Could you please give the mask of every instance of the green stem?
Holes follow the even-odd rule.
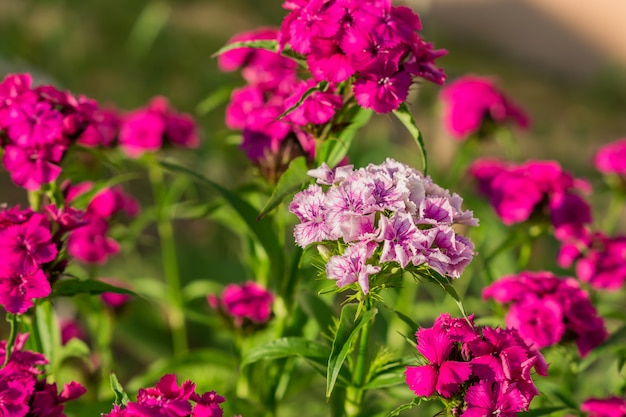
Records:
[[[361,328],[357,357],[353,374],[353,386],[348,388],[346,397],[345,410],[347,417],[354,417],[360,415],[365,392],[362,387],[365,385],[368,368],[368,350],[370,341],[369,336],[370,331],[373,321],[369,321]],[[365,301],[364,308],[366,312],[372,308],[371,300],[368,296]]]
[[[615,191],[611,198],[607,211],[606,216],[602,224],[603,231],[610,234],[614,233],[614,232],[622,214],[624,206],[624,202],[626,195],[621,192],[615,193]]]
[[[19,315],[8,313],[7,312],[6,319],[10,324],[10,332],[9,337],[7,341],[4,365],[3,366],[7,365],[12,354],[13,348],[14,347],[18,332],[18,319]]]
[[[170,298],[168,313],[168,319],[172,335],[173,348],[174,356],[178,358],[183,357],[188,351],[187,332],[183,309],[183,302],[176,250],[176,246],[172,224],[167,213],[166,201],[167,191],[162,168],[156,161],[150,161],[148,168],[148,173],[154,195],[157,227],[161,246],[161,253],[164,275]]]

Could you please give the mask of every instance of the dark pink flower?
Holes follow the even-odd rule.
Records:
[[[307,62],[309,69],[317,81],[325,80],[330,82],[337,83],[345,81],[353,75],[355,71],[351,63],[351,59],[341,48],[339,44],[331,40],[319,38],[314,38],[311,44],[311,52],[307,58]]]
[[[495,415],[502,417],[516,417],[518,412],[527,410],[526,401],[514,384],[507,386],[502,383],[483,381],[469,387],[465,396],[466,408],[461,415],[463,417],[481,417]]]
[[[176,375],[172,374],[167,374],[162,377],[155,387],[151,388],[144,388],[140,389],[137,395],[137,403],[129,402],[127,406],[127,415],[135,417],[158,417],[162,416],[173,417],[185,417],[191,414],[191,406],[189,400],[193,393],[196,385],[190,381],[186,381],[179,387],[176,381]]]
[[[13,270],[18,271],[30,272],[37,268],[43,264],[53,261],[56,257],[57,253],[57,248],[52,239],[49,222],[45,216],[38,213],[31,216],[29,220],[21,224],[8,227],[0,232],[0,259],[6,266],[10,266]]]
[[[81,261],[88,263],[102,264],[106,262],[108,256],[115,254],[119,251],[119,244],[114,240],[107,236],[108,226],[106,220],[96,216],[89,216],[88,220],[88,224],[75,230],[70,233],[67,244],[67,249],[70,255]]]
[[[444,103],[444,120],[447,130],[457,139],[462,140],[473,134],[482,135],[487,134],[488,123],[494,123],[498,126],[503,124],[512,123],[525,130],[529,124],[528,118],[521,108],[511,101],[499,90],[492,79],[469,75],[457,79],[442,90],[441,97]]]
[[[577,277],[583,281],[587,282],[595,288],[615,291],[621,288],[626,280],[626,236],[609,237],[599,232],[595,232],[587,243],[582,240],[579,244],[579,249],[583,249],[577,254],[576,271]]]
[[[626,399],[621,398],[614,396],[603,399],[595,398],[591,398],[585,401],[581,406],[581,410],[588,413],[589,417],[626,417]]]
[[[624,138],[608,144],[599,149],[595,156],[595,164],[597,170],[604,174],[613,174],[622,176],[626,175],[626,138]]]
[[[223,411],[220,405],[221,403],[225,402],[225,398],[214,391],[204,393],[202,396],[194,393],[191,399],[196,402],[196,404],[190,417],[223,417]]]
[[[334,93],[331,88],[326,91],[316,91],[306,97],[302,103],[295,109],[287,115],[288,120],[299,126],[304,126],[308,124],[324,124],[331,120],[337,110],[342,106],[343,102],[342,97]],[[307,82],[302,82],[290,97],[285,100],[285,107],[290,108],[298,103],[306,92],[316,85],[315,81],[311,80]]]
[[[137,158],[147,151],[155,151],[161,148],[163,141],[163,136],[165,129],[165,122],[160,116],[152,112],[145,110],[138,110],[128,115],[124,118],[121,126],[119,139],[120,145],[129,156],[133,158]]]
[[[588,190],[588,183],[575,179],[572,175],[564,171],[556,161],[529,161],[520,165],[506,164],[487,159],[474,161],[468,172],[478,180],[479,191],[490,199],[492,205],[503,222],[508,225],[528,220],[531,216],[536,216],[538,220],[550,221],[555,229],[555,235],[558,239],[567,240],[584,236],[586,227],[591,222],[590,207],[577,192]]]
[[[121,186],[115,186],[110,188],[105,188],[95,194],[87,208],[87,212],[91,213],[101,218],[108,219],[119,212],[124,211],[128,216],[132,217],[138,215],[139,207],[137,200],[131,196],[125,193]]]
[[[226,314],[234,318],[237,325],[241,325],[244,319],[248,319],[256,323],[266,323],[270,318],[274,297],[272,293],[254,282],[250,281],[241,285],[233,284],[229,284],[224,290],[221,297],[221,304]]]
[[[484,289],[483,298],[492,298],[499,302],[512,305],[506,316],[507,325],[518,330],[521,337],[526,343],[534,348],[540,348],[572,340],[576,343],[582,357],[605,340],[607,336],[603,321],[589,300],[587,295],[572,278],[562,279],[555,276],[550,272],[523,272],[519,274],[504,277]]]
[[[410,389],[418,396],[429,397],[436,392],[446,398],[450,397],[458,390],[460,385],[467,381],[472,373],[470,363],[450,360],[450,355],[454,347],[454,341],[443,331],[433,328],[428,329],[422,328],[416,334],[418,344],[417,349],[431,364],[416,367],[408,366],[405,371],[406,381]]]
[[[360,77],[354,82],[354,92],[357,103],[363,107],[372,109],[378,113],[386,113],[397,109],[402,102],[406,101],[408,93],[412,80],[408,72],[398,69],[398,65],[392,57],[388,59],[377,59],[360,73]]]
[[[32,387],[29,387],[20,381],[12,380],[5,378],[0,378],[0,415],[8,417],[22,417],[26,416],[29,410],[29,403]]]
[[[70,340],[75,338],[81,340],[86,340],[86,335],[84,331],[78,321],[70,319],[71,320],[63,320],[60,322],[61,338],[61,344],[63,345],[67,344]]]
[[[98,110],[90,115],[89,121],[87,125],[77,138],[77,143],[83,146],[90,147],[95,147],[99,146],[108,147],[112,146],[117,136],[121,121],[120,116],[115,112],[111,110]]]
[[[18,314],[22,314],[35,304],[33,304],[33,299],[47,297],[51,292],[51,286],[45,273],[40,269],[34,269],[17,271],[7,264],[0,263],[0,302],[9,313]]]
[[[42,185],[54,181],[61,174],[61,168],[59,164],[66,149],[65,145],[58,143],[34,144],[24,147],[12,145],[8,145],[4,150],[3,162],[6,170],[10,173],[12,181],[17,185],[29,190],[38,190]]]
[[[61,139],[63,119],[62,115],[58,111],[54,110],[50,104],[45,102],[22,102],[11,107],[8,113],[7,130],[8,136],[12,143],[21,147],[50,144],[56,142]]]

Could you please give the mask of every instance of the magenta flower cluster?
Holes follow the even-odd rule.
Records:
[[[140,210],[138,202],[132,197],[124,192],[121,186],[115,186],[108,188],[104,188],[95,193],[86,208],[84,216],[85,225],[71,232],[68,241],[68,251],[71,256],[83,262],[93,264],[105,264],[109,256],[117,254],[120,248],[118,242],[108,236],[110,225],[114,217],[123,212],[130,217],[136,216]],[[90,182],[83,182],[75,185],[63,184],[66,203],[72,203],[80,196],[91,191],[94,185]]]
[[[5,139],[2,144],[4,151],[3,163],[14,183],[29,190],[38,190],[41,185],[54,181],[61,173],[60,163],[70,144],[75,143],[84,146],[111,146],[120,120],[114,113],[100,109],[95,101],[84,96],[74,97],[70,92],[62,92],[49,85],[31,88],[32,80],[30,74],[13,74],[7,76],[0,84],[0,131],[4,132]]]
[[[114,147],[118,142],[130,156],[137,156],[145,151],[157,150],[161,147],[164,139],[175,145],[189,147],[199,144],[191,116],[177,114],[169,108],[165,99],[157,98],[145,109],[121,116],[111,110],[101,109],[96,101],[81,95],[77,97],[68,92],[63,92],[48,84],[33,88],[30,74],[10,74],[0,84],[0,131],[2,138],[0,145],[4,150],[3,163],[15,184],[29,190],[37,190],[44,184],[55,181],[62,172],[61,163],[71,144],[87,147]]]
[[[585,226],[592,222],[590,205],[581,197],[580,193],[589,191],[590,187],[587,182],[577,179],[563,170],[556,161],[529,161],[520,165],[508,164],[496,160],[480,159],[471,164],[469,172],[478,182],[479,191],[489,199],[496,212],[505,224],[509,225],[530,220],[549,221],[553,225],[556,238],[562,241],[582,237],[585,233]]]
[[[403,268],[427,266],[445,276],[458,278],[474,256],[474,245],[469,239],[455,232],[452,226],[456,224],[475,226],[479,223],[470,212],[461,208],[462,198],[438,186],[429,177],[410,167],[389,158],[382,164],[354,170],[348,165],[331,170],[325,165],[308,173],[318,181],[295,196],[289,208],[300,220],[294,231],[296,243],[302,248],[315,243],[339,242],[342,251],[329,257],[326,267],[326,277],[336,280],[339,288],[357,282],[365,294],[369,291],[369,277],[379,272],[386,264],[399,266]],[[328,250],[337,244],[323,246]]]
[[[409,7],[393,6],[391,0],[286,0],[282,6],[290,12],[283,21],[278,37],[281,49],[288,47],[305,58],[315,81],[326,81],[330,83],[341,83],[353,77],[353,93],[358,105],[384,114],[398,108],[406,99],[414,77],[422,78],[442,85],[446,76],[434,63],[435,59],[445,55],[446,51],[433,49],[433,45],[423,41],[417,32],[421,29],[420,18]]]
[[[298,102],[304,93],[316,84],[313,80],[299,80],[297,72],[297,66],[295,62],[278,54],[266,50],[247,48],[239,48],[223,54],[218,58],[221,70],[229,71],[241,68],[242,74],[248,85],[233,91],[230,102],[226,110],[226,125],[230,128],[242,131],[243,140],[241,147],[251,161],[263,165],[276,165],[280,161],[273,161],[274,157],[280,160],[280,155],[287,153],[287,162],[297,156],[305,155],[312,159],[315,151],[315,140],[308,131],[311,125],[317,125],[329,122],[343,103],[342,97],[334,92],[335,88],[331,86],[325,91],[316,91],[307,97],[297,109],[288,114],[283,119],[278,117]],[[255,31],[243,33],[232,38],[229,42],[276,39],[279,31],[269,28],[263,28]]]
[[[126,154],[133,158],[140,157],[143,153],[157,151],[167,145],[186,148],[197,148],[200,144],[193,118],[187,114],[179,114],[171,108],[166,97],[154,97],[147,107],[136,110],[121,116],[121,123],[119,133],[119,144]]]
[[[438,317],[432,328],[421,328],[416,334],[418,350],[427,362],[420,366],[408,366],[405,373],[407,385],[417,396],[442,398],[451,409],[451,415],[459,415],[463,417],[480,417],[490,415],[498,415],[502,417],[515,417],[518,412],[527,411],[531,400],[539,393],[532,379],[531,373],[533,369],[540,375],[547,376],[547,365],[542,355],[524,342],[516,330],[474,326],[472,316],[468,320],[450,317],[447,313]]]
[[[574,340],[582,358],[609,337],[603,321],[589,299],[587,293],[581,289],[575,278],[560,278],[549,272],[541,272],[527,272],[503,277],[483,290],[483,297],[510,305],[506,318],[506,326],[517,329],[522,339],[532,347],[537,349]]]
[[[220,404],[226,400],[214,391],[206,392],[201,395],[195,391],[196,387],[192,381],[188,380],[179,386],[175,374],[165,374],[154,387],[140,389],[137,395],[137,401],[129,402],[124,406],[115,405],[112,411],[102,417],[159,417],[163,416],[172,417],[223,417],[223,411]]]
[[[65,417],[64,410],[64,403],[77,398],[86,392],[85,388],[77,382],[71,382],[65,385],[59,394],[56,383],[48,384],[40,368],[48,363],[47,359],[42,354],[23,350],[28,334],[19,334],[14,345],[8,361],[5,366],[0,369],[0,415],[14,417]],[[3,340],[0,344],[0,357],[5,359],[7,342]]]
[[[616,291],[623,287],[626,277],[626,236],[610,237],[601,232],[589,232],[580,238],[564,242],[559,253],[558,262],[559,266],[566,268],[575,264],[576,276],[581,280],[588,283],[594,288],[599,289]]]
[[[440,96],[444,106],[444,124],[449,133],[458,140],[463,140],[472,135],[482,136],[490,134],[492,129],[509,124],[513,124],[523,129],[529,128],[529,118],[519,106],[506,97],[491,78],[468,75],[462,77],[447,85],[441,92]]]
[[[606,175],[616,175],[622,177],[626,176],[626,138],[624,138],[608,144],[599,149],[595,156],[595,167],[602,173]]]
[[[581,410],[587,413],[589,417],[626,417],[626,399],[613,396],[608,398],[591,398],[585,401],[581,406]]]
[[[33,299],[47,297],[51,291],[51,283],[56,281],[67,265],[69,259],[63,254],[67,233],[85,225],[84,212],[70,208],[60,209],[52,205],[45,208],[45,214],[26,209],[22,210],[18,207],[0,209],[0,303],[9,313],[22,314],[33,306]]]
[[[213,294],[207,295],[207,300],[210,306],[234,321],[235,326],[241,327],[248,322],[259,324],[267,323],[271,316],[274,295],[253,281],[249,281],[241,285],[233,284],[227,285],[219,298]]]

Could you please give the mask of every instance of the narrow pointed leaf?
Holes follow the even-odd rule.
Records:
[[[115,400],[113,404],[126,406],[129,401],[129,397],[120,383],[115,373],[112,372],[110,375],[110,386],[115,396]]]
[[[284,337],[272,341],[263,345],[255,347],[244,354],[241,366],[245,366],[263,359],[276,359],[289,357],[318,358],[327,358],[331,352],[327,346],[317,342],[300,337]]]
[[[329,167],[334,168],[346,155],[355,136],[359,129],[367,123],[373,114],[372,110],[357,107],[350,119],[349,123],[341,132],[338,136],[327,139],[316,151],[316,165],[320,165],[325,161]]]
[[[419,397],[414,399],[409,403],[404,404],[398,407],[387,414],[386,417],[396,417],[402,412],[411,409],[420,404],[421,400]]]
[[[354,304],[346,304],[342,310],[339,326],[332,344],[332,350],[328,361],[327,376],[326,399],[330,398],[339,373],[347,356],[350,351],[351,345],[362,327],[375,317],[377,310],[373,309],[367,311],[363,314],[354,319],[359,307]]]
[[[547,407],[543,408],[540,408],[532,410],[525,412],[519,412],[517,415],[521,417],[539,417],[547,415],[549,415],[558,411],[561,411],[566,409],[566,407]]]
[[[228,102],[234,88],[231,86],[227,86],[220,88],[213,92],[200,102],[196,107],[196,113],[200,116],[206,115],[218,107]]]
[[[282,277],[284,272],[284,256],[277,236],[270,221],[264,219],[257,221],[257,211],[254,207],[234,193],[198,173],[182,166],[167,162],[161,162],[161,165],[174,172],[185,174],[196,180],[199,184],[216,192],[228,203],[246,225],[250,232],[264,249],[270,259],[273,271],[276,277]]]
[[[126,288],[119,287],[97,280],[82,280],[74,278],[72,279],[65,279],[55,283],[52,293],[50,297],[68,296],[69,297],[79,294],[86,294],[97,295],[106,292],[136,296],[138,296],[138,294]]]
[[[402,103],[398,109],[393,112],[396,117],[400,120],[407,129],[417,144],[419,148],[421,153],[424,176],[428,174],[427,153],[421,132],[417,126],[415,121],[406,104]]]
[[[230,43],[224,46],[214,53],[211,57],[214,58],[224,53],[235,49],[246,48],[264,49],[276,53],[278,50],[278,40],[251,40],[247,41],[236,42]]]
[[[296,103],[281,114],[275,119],[279,120],[283,118],[295,110],[302,105],[305,100],[313,93],[319,91],[325,91],[328,86],[328,81],[320,81],[317,85],[312,87],[305,91],[297,103]]]
[[[282,174],[267,203],[258,216],[258,219],[260,219],[271,211],[276,207],[281,204],[286,197],[302,189],[304,185],[313,179],[307,175],[308,168],[305,157],[301,156],[291,161],[286,171]]]

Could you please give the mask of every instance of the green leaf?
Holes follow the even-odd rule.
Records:
[[[214,58],[224,53],[235,49],[246,48],[264,49],[272,52],[277,53],[278,49],[278,40],[250,40],[248,41],[234,42],[226,45],[221,48],[210,57]]]
[[[377,309],[368,310],[363,314],[359,316],[355,319],[359,306],[355,304],[346,304],[342,310],[339,325],[332,344],[331,354],[328,361],[327,374],[326,398],[328,399],[332,393],[335,384],[340,371],[347,356],[350,351],[351,345],[362,327],[375,317],[377,313]]]
[[[126,288],[119,287],[97,280],[82,280],[73,278],[71,279],[65,279],[55,283],[50,298],[65,296],[73,296],[77,294],[86,294],[97,295],[106,292],[136,296],[138,296],[136,293]]]
[[[547,407],[543,408],[540,408],[532,410],[525,412],[520,412],[517,414],[518,416],[529,417],[539,417],[552,414],[553,413],[559,411],[565,410],[567,407]]]
[[[218,107],[228,102],[233,90],[233,86],[226,86],[218,89],[210,94],[204,99],[196,106],[196,114],[203,117]]]
[[[420,397],[416,397],[409,403],[404,404],[398,407],[387,414],[386,417],[396,417],[402,412],[411,409],[420,404],[421,400],[421,398]]]
[[[326,140],[316,151],[316,165],[319,166],[325,161],[329,167],[333,168],[345,157],[358,130],[366,124],[373,114],[372,110],[362,108],[357,106],[353,116],[351,116],[349,124],[345,127],[337,137],[332,137]]]
[[[280,204],[288,196],[302,189],[305,184],[313,179],[307,175],[308,168],[305,157],[301,156],[291,160],[287,169],[281,176],[268,201],[265,206],[261,211],[257,218],[260,219],[271,211]]]
[[[400,371],[383,373],[375,377],[365,385],[363,386],[362,390],[370,390],[375,389],[386,388],[404,384],[406,383],[404,368]]]
[[[120,383],[115,373],[112,372],[110,375],[110,386],[115,396],[114,405],[121,405],[126,406],[129,401],[129,397]]]
[[[284,337],[272,341],[263,345],[255,347],[244,354],[241,365],[243,367],[263,359],[276,359],[295,356],[306,358],[329,358],[330,352],[328,347],[320,343],[300,337]]]
[[[322,333],[327,332],[333,325],[333,318],[335,314],[330,306],[323,301],[321,297],[306,291],[303,291],[297,296],[299,305],[308,316],[314,318],[318,324]]]
[[[216,373],[218,377],[230,377],[236,368],[236,362],[234,357],[221,350],[208,348],[193,350],[183,357],[177,358],[165,358],[152,363],[149,368],[138,376],[132,379],[127,385],[129,391],[133,392],[139,389],[153,384],[161,378],[165,374],[186,370],[188,374],[193,370],[199,373],[206,373],[211,372]],[[193,381],[198,383],[198,379]],[[206,375],[210,377],[213,375]]]
[[[277,236],[274,230],[272,223],[266,219],[257,221],[257,211],[254,207],[234,193],[201,175],[187,168],[171,163],[162,161],[160,165],[174,172],[181,173],[189,176],[195,180],[201,185],[219,193],[246,225],[248,229],[258,242],[264,249],[270,259],[275,277],[282,277],[284,273],[284,255]]]
[[[422,159],[423,171],[424,175],[428,175],[428,169],[427,154],[422,135],[415,121],[406,104],[407,103],[401,103],[399,108],[393,112],[396,117],[400,120],[407,129],[417,144],[420,150]]]
[[[90,354],[90,350],[85,342],[77,338],[72,338],[64,345],[59,349],[58,359],[60,363],[67,359],[72,358],[88,358]]]
[[[59,366],[58,357],[57,355],[61,346],[61,338],[59,322],[52,304],[49,300],[43,300],[36,304],[35,308],[36,320],[35,325],[38,339],[43,353],[49,361],[51,369],[54,370]]]
[[[397,317],[407,325],[412,331],[416,332],[420,327],[418,324],[409,317],[403,313],[397,310],[393,309],[391,309]]]
[[[280,120],[295,110],[302,105],[305,100],[312,94],[318,91],[325,91],[328,86],[328,81],[320,81],[318,84],[312,87],[305,91],[297,103],[296,103],[278,116],[275,120]]]
[[[420,275],[432,282],[435,283],[445,290],[448,295],[454,300],[458,307],[464,318],[469,321],[469,319],[464,307],[461,297],[458,294],[455,288],[450,284],[448,279],[437,272],[429,268],[426,272]]]

